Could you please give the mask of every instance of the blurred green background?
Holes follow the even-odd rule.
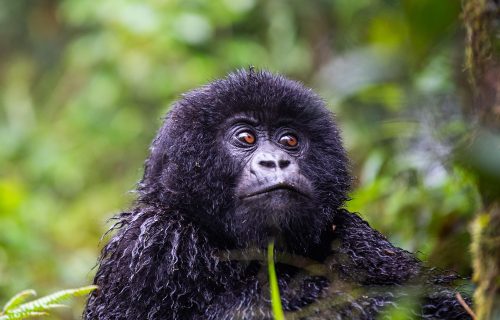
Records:
[[[314,1],[284,0],[151,0],[143,1],[121,0],[0,0],[0,305],[20,289],[35,288],[40,294],[90,283],[100,247],[100,238],[110,225],[106,220],[131,204],[135,183],[140,179],[149,144],[170,104],[183,92],[225,75],[228,71],[251,65],[281,73],[302,81],[322,95],[337,116],[352,163],[355,185],[349,209],[357,211],[396,244],[417,254],[431,265],[471,275],[468,224],[479,205],[477,189],[472,178],[448,159],[456,141],[468,129],[461,111],[468,96],[463,64],[464,32],[460,18],[460,0],[318,0]],[[63,319],[78,319],[83,301],[78,308],[60,314]]]

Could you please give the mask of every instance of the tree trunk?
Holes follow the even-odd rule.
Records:
[[[472,233],[473,237],[472,247],[474,274],[474,282],[478,285],[474,295],[476,315],[478,319],[500,319],[500,207],[497,202],[491,206],[486,212],[478,215],[474,221]]]
[[[476,175],[483,202],[483,210],[476,217],[472,226],[472,248],[474,273],[473,279],[477,286],[474,296],[474,307],[477,318],[481,320],[500,319],[500,60],[498,56],[498,36],[500,21],[500,0],[464,0],[463,5],[463,16],[466,33],[466,67],[469,72],[469,78],[472,88],[473,96],[468,112],[473,122],[478,124],[477,131],[473,140],[460,157],[465,160],[465,165]]]

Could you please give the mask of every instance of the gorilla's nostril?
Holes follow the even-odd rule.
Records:
[[[259,161],[259,165],[260,165],[266,168],[276,168],[276,165],[275,161],[264,160],[260,160],[262,161]]]
[[[279,164],[279,168],[282,169],[283,169],[289,166],[290,165],[290,161],[288,160],[281,160],[277,163]]]

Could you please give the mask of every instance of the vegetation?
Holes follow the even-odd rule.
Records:
[[[88,286],[79,288],[59,291],[52,294],[29,302],[24,302],[31,297],[36,296],[36,292],[32,289],[23,291],[17,294],[8,301],[0,314],[0,320],[18,320],[36,317],[47,316],[50,310],[57,308],[65,307],[65,305],[60,304],[60,303],[73,297],[85,296],[97,288],[96,286]]]
[[[284,314],[282,306],[281,301],[278,283],[277,277],[275,269],[274,254],[274,242],[269,242],[267,250],[267,258],[268,272],[270,292],[273,313],[275,320],[284,320]]]
[[[305,82],[323,95],[339,120],[356,179],[349,210],[357,211],[396,244],[417,254],[431,265],[472,276],[471,227],[474,240],[474,278],[480,286],[476,298],[485,307],[473,308],[482,320],[495,315],[498,309],[499,276],[498,237],[500,168],[498,92],[499,76],[498,0],[441,1],[429,0],[323,0],[319,1],[277,0],[148,0],[142,1],[120,0],[88,1],[80,0],[0,1],[0,262],[0,301],[5,301],[24,288],[36,287],[43,293],[90,283],[99,248],[98,242],[108,226],[107,219],[129,205],[134,195],[128,193],[140,178],[150,142],[171,102],[183,92],[237,68],[251,65],[282,73]],[[65,319],[80,319],[82,304],[73,311],[56,316]]]
[[[468,0],[464,5],[463,13],[467,36],[466,49],[466,63],[469,73],[469,80],[473,89],[473,94],[469,106],[470,112],[474,114],[479,123],[468,147],[463,148],[458,155],[476,177],[478,186],[482,199],[482,210],[476,215],[471,230],[473,238],[471,247],[473,255],[474,281],[477,285],[474,297],[478,319],[495,319],[500,317],[500,164],[500,141],[498,133],[500,126],[500,63],[498,34],[499,30],[500,10],[500,4],[482,0]]]

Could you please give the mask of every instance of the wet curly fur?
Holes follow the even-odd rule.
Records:
[[[253,112],[264,122],[272,123],[284,117],[293,119],[310,138],[311,146],[299,167],[313,184],[315,195],[310,204],[295,209],[280,222],[282,239],[278,244],[276,266],[283,307],[289,319],[374,319],[381,312],[396,305],[402,307],[401,299],[416,297],[420,302],[417,307],[407,308],[412,314],[425,318],[465,319],[467,315],[456,299],[451,284],[456,276],[435,274],[426,268],[410,253],[394,246],[358,216],[343,209],[350,186],[348,163],[337,128],[323,101],[309,89],[294,81],[264,71],[242,70],[184,95],[172,108],[151,147],[151,153],[146,163],[144,176],[138,187],[138,198],[134,208],[116,217],[115,233],[103,250],[94,283],[100,287],[89,298],[84,315],[85,319],[260,319],[272,318],[266,267],[262,248],[267,239],[263,229],[260,210],[239,212],[233,192],[243,164],[233,162],[221,146],[223,135],[221,131],[227,118],[238,113]]]

